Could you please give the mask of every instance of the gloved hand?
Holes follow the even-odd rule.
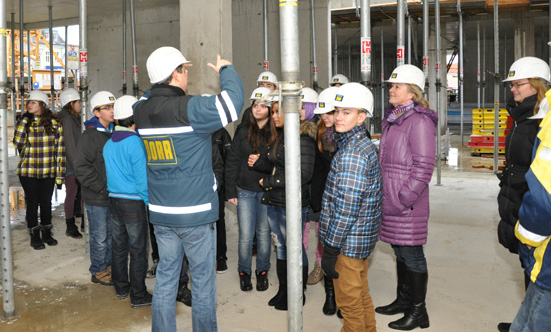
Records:
[[[321,262],[322,270],[326,276],[335,279],[339,278],[339,273],[335,270],[335,266],[337,262],[338,256],[340,252],[340,249],[331,246],[325,243],[324,250]]]

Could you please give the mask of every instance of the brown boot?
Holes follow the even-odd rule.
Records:
[[[91,281],[94,283],[98,283],[102,285],[108,286],[112,286],[113,284],[111,278],[111,273],[108,267],[107,269],[98,272],[97,271],[95,275],[92,275]]]
[[[307,282],[308,285],[314,285],[316,284],[323,279],[324,276],[322,270],[321,265],[320,263],[316,261],[313,269],[311,273],[309,274]]]

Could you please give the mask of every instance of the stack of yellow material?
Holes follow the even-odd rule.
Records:
[[[468,144],[471,149],[471,154],[494,154],[495,117],[495,110],[492,108],[486,108],[484,109],[473,109],[472,114],[472,134]],[[505,138],[510,128],[511,121],[510,117],[508,117],[506,109],[503,108],[499,110],[499,119],[498,134],[499,138],[498,143],[498,153],[503,154],[505,151]]]

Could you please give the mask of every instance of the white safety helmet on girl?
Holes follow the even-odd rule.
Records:
[[[539,78],[544,80],[547,82],[551,82],[551,78],[550,69],[549,65],[544,61],[538,58],[529,56],[530,57],[524,57],[517,60],[512,64],[509,70],[507,77],[503,82],[515,81],[516,80],[534,78]]]
[[[316,104],[318,99],[318,93],[314,90],[310,88],[306,87],[305,86],[302,90],[300,97],[302,103],[307,102]]]
[[[47,107],[49,104],[49,99],[47,94],[42,91],[38,90],[32,90],[29,95],[28,101],[42,101]]]
[[[268,95],[271,91],[271,90],[265,87],[259,87],[254,90],[253,91],[250,98],[251,101],[256,100],[266,100],[268,99]]]
[[[330,87],[323,90],[319,95],[316,109],[314,111],[315,114],[324,114],[329,112],[334,111],[334,102],[338,87]]]
[[[413,84],[419,87],[423,92],[425,84],[425,76],[422,70],[415,66],[409,64],[405,64],[395,68],[390,77],[386,82],[391,83],[398,83]]]
[[[73,101],[75,101],[80,100],[80,96],[78,92],[74,89],[72,88],[68,88],[63,91],[60,95],[60,99],[61,107],[63,107],[69,103]]]
[[[334,86],[337,84],[341,84],[341,85],[349,83],[349,81],[347,77],[341,74],[335,74],[331,79],[329,84],[331,85],[329,86]]]
[[[371,91],[366,87],[359,83],[349,83],[345,84],[338,88],[334,101],[334,107],[349,108],[355,108],[364,110],[367,114],[368,117],[372,117],[374,100]]]

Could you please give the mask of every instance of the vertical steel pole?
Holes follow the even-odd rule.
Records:
[[[372,62],[371,58],[372,50],[371,25],[371,21],[370,0],[362,0],[361,3],[361,83],[367,86],[371,86],[373,82],[372,81]]]
[[[9,203],[9,170],[8,166],[7,109],[7,61],[6,38],[0,38],[0,162],[0,237],[2,240],[0,243],[0,251],[2,274],[3,318],[10,318],[15,316],[14,296],[13,263]],[[7,28],[6,15],[6,0],[0,0],[0,31],[6,32]]]
[[[499,134],[500,130],[499,125],[499,115],[500,105],[499,101],[500,85],[501,81],[499,71],[499,25],[498,4],[498,0],[494,0],[494,72],[495,70],[494,79],[494,171],[493,169],[494,174],[498,174],[499,141]]]
[[[332,57],[332,32],[331,13],[331,9],[332,1],[328,0],[327,13],[326,17],[327,29],[327,40],[328,44],[327,51],[327,55],[328,62],[327,64],[328,68],[327,75],[328,73],[327,82],[330,82],[330,80],[333,74]]]
[[[481,51],[480,36],[480,23],[481,22],[477,21],[477,108],[480,109],[481,107],[481,59],[480,55]]]
[[[68,88],[69,84],[69,79],[68,75],[69,71],[68,66],[68,26],[65,26],[65,66],[64,64],[65,70],[65,80],[64,87],[65,89]],[[61,107],[63,106],[62,104]]]
[[[429,46],[428,48],[429,42],[429,25],[430,21],[429,12],[429,7],[428,0],[423,0],[423,71],[425,75],[425,87],[424,94],[427,101],[429,98]]]
[[[312,61],[313,61],[312,65],[313,87],[314,90],[317,90],[318,86],[318,72],[316,46],[316,34],[315,15],[315,11],[314,0],[310,0],[311,12],[311,26],[312,34],[311,32],[312,46]]]
[[[127,46],[126,39],[126,15],[127,17],[126,8],[127,10],[126,0],[122,0],[122,61],[122,67],[123,65],[122,72],[122,94],[125,95],[127,94],[127,82],[126,61],[126,44]]]
[[[279,0],[280,22],[281,63],[283,80],[280,89],[283,97],[281,106],[284,113],[285,167],[286,207],[287,233],[286,231],[288,290],[288,332],[302,331],[303,286],[302,273],[302,234],[303,230],[301,216],[301,179],[300,144],[299,126],[300,104],[300,70],[298,16],[298,0]]]
[[[436,84],[436,101],[437,105],[436,107],[438,115],[438,121],[436,133],[437,137],[437,156],[436,160],[437,166],[437,185],[441,185],[441,120],[443,111],[441,109],[441,104],[440,100],[441,96],[441,54],[441,41],[440,18],[440,4],[439,0],[435,0],[435,25],[436,33],[435,31],[436,45]]]
[[[52,5],[48,5],[49,19],[49,33],[50,55],[50,86],[51,84],[50,92],[51,108],[50,108],[53,112],[55,109],[55,100],[54,77],[54,55],[53,34],[53,30],[52,9]],[[30,82],[30,78],[29,76],[29,80]]]
[[[333,74],[335,74],[339,73],[338,66],[338,38],[337,32],[338,26],[336,25],[334,25],[334,37],[333,56]]]
[[[409,9],[407,5],[407,0],[404,3],[406,8],[407,22],[407,35],[408,33],[407,42],[408,44],[407,49],[408,59],[406,63],[411,64],[412,44],[412,25],[411,14],[409,13]]]
[[[352,73],[352,65],[351,44],[352,44],[350,39],[348,42],[348,72],[346,76],[351,77]]]
[[[486,89],[486,28],[484,25],[483,29],[483,33],[482,60],[482,108],[485,108],[485,101],[486,95],[485,97]]]
[[[23,29],[24,19],[23,0],[20,0],[19,5],[20,15],[20,30],[19,34],[20,40],[20,82],[19,81],[20,86],[21,112],[22,116],[25,112],[25,104],[24,97],[25,93],[24,72],[24,50]]]
[[[80,84],[81,114],[81,127],[83,132],[85,128],[84,122],[86,122],[88,101],[88,88],[87,57],[87,0],[79,0],[79,67]],[[84,203],[83,216],[83,221],[85,224],[85,255],[89,255],[90,251],[89,234],[89,223],[87,219],[86,207]]]
[[[28,36],[27,43],[27,56],[28,54],[27,60],[28,58],[27,77],[28,77],[27,86],[28,91],[31,91],[32,89],[32,76],[31,57],[31,32],[29,29],[27,35]]]
[[[381,120],[384,119],[385,115],[385,85],[384,64],[384,46],[383,27],[381,27],[381,31],[380,35],[381,41],[381,50],[380,54],[381,64],[381,75],[380,79],[381,87]]]
[[[405,50],[404,41],[404,19],[405,21],[404,14],[404,0],[397,0],[397,66],[400,66],[404,64],[404,54]]]
[[[463,28],[463,19],[460,0],[457,1],[457,6],[459,17],[459,87],[460,109],[460,127],[461,145],[464,145],[464,117],[463,100],[464,102],[463,95],[464,72],[463,63],[463,50],[464,52],[463,37],[464,33]]]
[[[506,76],[508,72],[507,63],[507,33],[505,30],[504,35],[504,42],[503,40],[504,47],[503,56],[504,54],[503,63],[503,77],[507,77]],[[507,102],[506,97],[507,93],[507,85],[505,84],[503,84],[503,101],[506,106]]]
[[[269,71],[268,47],[268,0],[263,0],[263,22],[264,44],[264,71]]]
[[[12,110],[13,114],[13,128],[16,128],[17,118],[16,91],[16,86],[15,55],[15,14],[13,11],[11,14],[11,56],[12,82],[11,105]],[[15,152],[17,156],[17,148]]]
[[[137,98],[139,98],[138,75],[137,59],[136,42],[135,23],[134,0],[130,0],[130,6],[131,34],[132,42],[133,64],[133,95]]]

